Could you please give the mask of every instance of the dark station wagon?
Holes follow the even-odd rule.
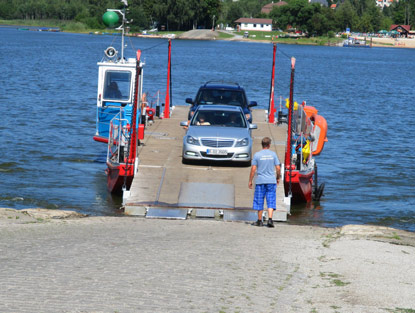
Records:
[[[252,116],[251,107],[257,106],[257,103],[254,101],[249,102],[246,96],[245,91],[239,84],[235,83],[229,83],[209,81],[200,87],[197,94],[195,99],[189,98],[186,99],[186,103],[188,103],[192,105],[189,111],[188,120],[190,120],[194,113],[196,109],[199,105],[229,105],[238,106],[242,108],[248,122],[252,124]]]

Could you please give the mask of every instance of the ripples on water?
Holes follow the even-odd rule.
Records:
[[[414,170],[411,141],[414,130],[413,83],[409,73],[415,73],[415,50],[384,48],[361,49],[287,45],[277,45],[276,96],[288,97],[290,61],[286,55],[296,57],[295,100],[316,106],[329,124],[328,142],[318,159],[320,182],[326,182],[325,196],[321,202],[307,207],[295,207],[289,221],[293,223],[335,226],[351,223],[372,223],[415,231]],[[97,62],[114,37],[59,33],[18,31],[12,28],[0,28],[0,36],[5,43],[0,59],[5,65],[0,80],[0,112],[2,116],[0,162],[0,205],[15,208],[38,207],[73,209],[86,213],[100,215],[117,214],[121,199],[112,197],[106,190],[105,161],[105,146],[94,142],[97,75]],[[174,41],[172,43],[173,104],[183,106],[185,98],[194,96],[199,86],[206,81],[214,79],[238,82],[246,88],[249,99],[257,101],[261,107],[267,108],[272,60],[272,44],[216,41]],[[166,80],[167,45],[161,39],[127,39],[127,56],[134,56],[131,47],[142,49],[146,65],[144,75],[144,90],[150,94],[165,90]]]

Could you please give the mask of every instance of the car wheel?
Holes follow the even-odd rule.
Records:
[[[186,159],[183,157],[182,158],[182,164],[189,164],[192,162],[190,160]]]

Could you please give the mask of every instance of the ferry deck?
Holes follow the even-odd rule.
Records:
[[[176,106],[172,112],[170,119],[160,119],[156,116],[153,123],[146,126],[144,138],[140,143],[138,150],[139,163],[133,182],[129,191],[124,192],[123,199],[125,214],[154,218],[182,219],[191,218],[209,218],[222,219],[226,221],[257,221],[257,212],[252,210],[253,192],[248,186],[250,167],[227,163],[206,162],[187,165],[182,163],[182,141],[186,131],[179,124],[187,119],[189,107],[185,106]],[[258,129],[252,130],[253,146],[253,154],[261,149],[261,139],[266,136],[272,139],[271,149],[277,153],[281,163],[284,159],[287,131],[287,124],[270,124],[266,122],[266,111],[262,109],[253,109],[253,123],[257,124]],[[284,188],[281,180],[277,188],[277,208],[273,215],[273,221],[286,221],[289,213],[289,205],[284,204]],[[264,210],[265,218],[268,210]]]

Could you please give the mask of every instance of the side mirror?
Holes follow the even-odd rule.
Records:
[[[249,129],[257,129],[257,127],[258,129],[257,124],[249,124]]]
[[[193,104],[192,105],[194,104],[192,98],[186,98],[185,102],[189,104]]]
[[[252,107],[257,106],[257,102],[255,101],[250,101],[249,105],[248,106],[248,107]]]
[[[180,127],[181,126],[183,127],[188,126],[188,122],[186,121],[181,121],[180,123]]]

